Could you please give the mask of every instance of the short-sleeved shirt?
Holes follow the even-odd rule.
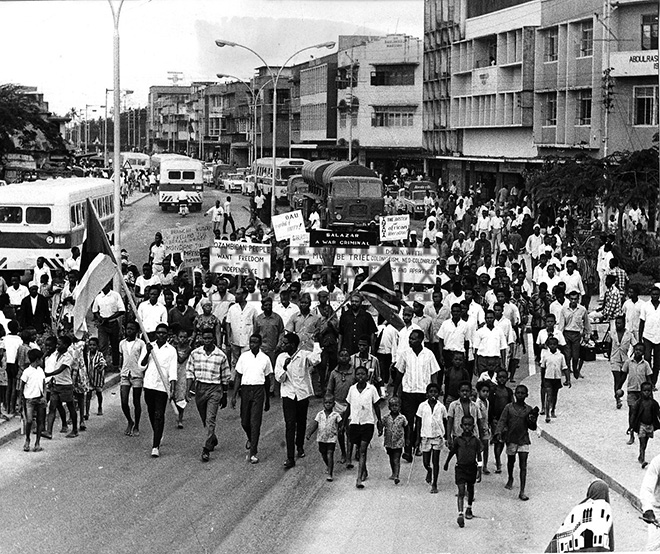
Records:
[[[470,401],[468,413],[465,412],[461,403],[461,400],[454,400],[449,406],[448,417],[453,418],[453,426],[451,430],[455,438],[463,433],[461,426],[463,416],[469,415],[473,417],[475,424],[473,428],[473,432],[474,436],[479,437],[479,411],[475,402]]]
[[[29,365],[23,372],[21,376],[21,381],[25,383],[23,391],[24,397],[27,399],[38,398],[43,396],[44,390],[44,386],[45,374],[42,368]]]
[[[407,419],[400,412],[394,419],[390,413],[382,417],[384,433],[384,448],[401,449],[405,447],[405,428],[407,425]]]
[[[648,362],[643,359],[639,362],[638,362],[633,359],[628,359],[623,365],[621,372],[628,374],[627,381],[627,388],[628,392],[637,392],[641,391],[641,386],[643,383],[648,381],[653,372]]]
[[[146,351],[146,346],[143,340],[139,338],[135,338],[132,342],[125,339],[121,339],[119,346],[120,353],[122,354],[122,366],[120,370],[120,374],[123,378],[128,376],[142,378],[145,369],[140,365]]]
[[[367,383],[364,389],[360,392],[355,384],[350,387],[347,397],[347,401],[350,406],[350,423],[359,425],[368,424],[375,424],[376,417],[373,405],[379,401],[380,397],[375,387]]]
[[[236,365],[236,372],[242,376],[241,381],[241,385],[263,385],[267,376],[273,373],[272,363],[267,355],[261,351],[255,355],[249,350],[240,355]]]
[[[437,334],[438,338],[443,339],[443,348],[446,350],[464,352],[465,350],[465,343],[467,340],[468,326],[466,322],[460,319],[456,325],[451,318],[443,322]]]
[[[654,306],[651,301],[648,301],[643,304],[640,309],[640,320],[645,322],[643,336],[638,338],[640,339],[644,338],[655,344],[660,343],[660,303],[657,309]]]
[[[397,368],[400,373],[403,373],[401,384],[403,392],[410,393],[426,393],[426,387],[431,381],[432,376],[441,370],[434,355],[429,349],[423,347],[418,355],[410,348],[402,353],[401,358],[397,362]]]
[[[545,379],[562,379],[562,371],[568,369],[564,355],[558,350],[554,354],[548,350],[543,350],[541,357],[541,366],[545,371]]]
[[[325,411],[321,410],[316,415],[315,420],[318,424],[317,438],[317,442],[322,443],[336,443],[338,436],[338,427],[341,421],[341,415],[334,411],[333,410],[329,416],[326,416]]]
[[[438,401],[432,409],[428,400],[421,403],[418,408],[416,414],[421,420],[421,429],[420,431],[421,437],[430,438],[444,437],[445,431],[445,421],[448,415],[447,411],[444,405]]]
[[[98,294],[94,300],[92,307],[92,312],[98,312],[101,318],[108,318],[119,312],[125,312],[125,306],[120,294],[112,290],[106,294],[102,292]]]
[[[58,385],[73,385],[72,374],[71,370],[73,362],[72,354],[68,350],[62,354],[56,352],[53,354],[55,357],[55,371],[59,370],[64,364],[68,367],[62,372],[53,376],[53,382]]]
[[[457,465],[459,466],[474,465],[478,458],[478,454],[481,450],[481,444],[477,437],[473,435],[467,436],[461,434],[455,438],[452,446],[452,450],[456,455]]]

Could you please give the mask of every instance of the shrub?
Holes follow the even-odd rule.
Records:
[[[636,284],[639,288],[640,292],[640,295],[649,295],[653,286],[659,280],[651,276],[645,275],[640,272],[630,275],[629,280],[630,285]],[[660,258],[653,258],[656,259],[660,259]]]
[[[652,278],[656,281],[660,281],[660,257],[652,257],[648,258],[640,264],[638,269],[639,273]]]

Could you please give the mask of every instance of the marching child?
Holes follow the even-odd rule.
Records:
[[[308,441],[318,429],[317,440],[319,451],[326,466],[327,482],[333,482],[334,453],[338,437],[338,430],[341,423],[341,415],[334,410],[335,400],[333,396],[326,394],[323,401],[323,410],[319,411],[308,429],[306,437]]]
[[[97,412],[99,416],[103,415],[103,388],[105,380],[106,360],[104,356],[99,350],[99,341],[95,336],[88,339],[87,351],[85,358],[85,362],[89,383],[89,391],[86,398],[86,418],[88,420],[92,396],[95,391],[96,394],[98,407]]]
[[[639,455],[638,460],[644,469],[649,465],[645,458],[645,454],[647,445],[649,439],[653,438],[655,430],[660,429],[660,406],[657,401],[653,399],[653,385],[649,382],[644,382],[641,386],[641,397],[637,402],[634,408],[633,419],[633,429],[639,434]]]
[[[546,327],[540,330],[538,334],[536,343],[540,350],[541,354],[548,349],[548,339],[552,337],[557,339],[560,350],[566,355],[566,342],[562,332],[556,328],[556,318],[554,314],[548,313],[546,316],[545,321]],[[546,393],[546,387],[545,380],[543,376],[543,372],[541,372],[541,385],[540,389],[541,403],[541,415],[545,415]],[[567,371],[565,375],[565,382],[570,388],[570,376]]]
[[[440,464],[440,453],[444,445],[447,432],[447,411],[444,405],[438,402],[440,388],[438,384],[432,382],[427,385],[426,390],[427,400],[420,404],[416,413],[415,422],[417,441],[416,448],[421,448],[424,466],[427,471],[426,482],[431,485],[430,493],[438,494],[437,484]]]
[[[550,418],[556,418],[555,410],[557,401],[558,391],[562,386],[562,375],[569,370],[564,356],[558,349],[559,345],[557,337],[550,337],[547,342],[548,350],[543,350],[541,354],[541,370],[542,378],[545,384],[545,403],[544,408],[546,424],[550,422]]]
[[[495,432],[500,418],[506,405],[513,402],[513,392],[506,384],[509,376],[505,370],[499,370],[497,376],[497,385],[491,389],[489,401],[489,410],[488,419],[492,437],[491,441],[494,446],[494,453],[496,465],[495,473],[498,474],[502,472],[501,467],[501,455],[504,448],[504,444],[500,437],[496,436]]]
[[[26,419],[25,434],[26,438],[23,450],[26,452],[30,452],[30,442],[32,426],[35,416],[37,425],[35,443],[33,451],[38,452],[44,450],[40,445],[41,434],[44,428],[46,416],[45,377],[45,373],[41,366],[42,358],[42,352],[37,349],[31,349],[28,353],[28,357],[30,364],[22,373],[19,386],[25,401]]]
[[[457,502],[459,514],[457,520],[459,527],[464,527],[465,519],[473,519],[472,505],[474,498],[474,484],[481,481],[481,470],[482,466],[481,455],[481,444],[474,434],[475,419],[469,415],[464,415],[461,420],[462,434],[454,439],[447,459],[444,465],[444,470],[447,471],[451,458],[456,454],[455,481],[458,488],[458,498]],[[464,501],[467,489],[468,504],[464,515]]]
[[[634,338],[631,332],[625,328],[625,316],[622,315],[615,318],[615,329],[611,334],[611,339],[610,366],[612,372],[614,388],[614,396],[617,410],[622,407],[621,397],[623,396],[623,392],[620,387],[625,379],[621,371],[624,364],[629,358],[629,353],[634,342]]]
[[[518,385],[515,390],[515,402],[508,404],[504,409],[499,420],[495,435],[502,439],[506,444],[508,480],[505,486],[507,490],[513,489],[513,475],[517,453],[520,467],[520,484],[519,499],[525,501],[530,499],[525,493],[527,470],[527,462],[531,443],[528,430],[536,430],[539,411],[538,407],[532,408],[524,402],[528,395],[528,388],[524,385]]]
[[[627,392],[627,402],[629,409],[629,424],[627,433],[631,436],[626,444],[631,445],[634,443],[633,418],[635,405],[641,397],[641,387],[644,382],[650,381],[652,374],[652,370],[648,362],[643,358],[644,352],[644,346],[641,342],[634,346],[633,358],[626,361],[621,368],[622,375],[621,388],[628,379]]]
[[[405,444],[410,441],[407,424],[408,425],[407,419],[401,413],[401,402],[399,398],[395,396],[390,398],[388,403],[389,413],[382,418],[384,431],[384,446],[388,455],[392,472],[389,479],[393,480],[395,485],[399,484],[401,458]]]
[[[479,437],[482,445],[483,465],[482,473],[486,475],[491,474],[487,468],[489,453],[489,442],[491,438],[491,433],[488,421],[490,391],[493,383],[489,380],[485,380],[477,382],[476,387],[478,397],[476,401],[479,414],[478,424],[479,426]]]

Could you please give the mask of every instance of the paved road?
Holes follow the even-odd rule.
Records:
[[[284,471],[283,419],[279,400],[265,416],[260,451],[261,464],[253,466],[244,461],[244,438],[238,420],[238,412],[227,409],[220,413],[220,443],[209,464],[199,461],[204,433],[193,404],[187,409],[184,430],[176,430],[174,414],[168,410],[162,458],[150,459],[150,429],[145,409],[140,438],[123,436],[124,423],[116,388],[106,392],[105,416],[91,416],[89,430],[73,441],[57,434],[42,453],[23,453],[21,437],[0,447],[0,487],[4,508],[0,536],[0,552],[49,552],[171,552],[318,553],[343,551],[387,553],[442,552],[541,552],[571,507],[582,499],[592,476],[556,448],[533,436],[528,492],[532,500],[523,503],[503,487],[504,475],[489,475],[477,489],[474,519],[463,530],[457,527],[452,471],[440,475],[440,495],[429,495],[419,457],[402,468],[403,481],[397,488],[387,478],[387,462],[379,439],[370,448],[370,478],[364,491],[354,489],[354,474],[337,465],[335,483],[327,483],[315,444],[309,443],[307,457],[288,473]],[[142,260],[155,230],[202,218],[198,213],[183,221],[175,214],[162,214],[153,198],[146,198],[124,213],[126,245],[135,260]],[[628,502],[612,494],[617,534],[617,550],[641,550],[646,531]],[[311,416],[319,409],[319,400],[312,402]],[[234,195],[237,206],[246,200]],[[205,205],[213,202],[212,192]]]

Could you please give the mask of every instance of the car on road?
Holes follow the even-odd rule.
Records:
[[[245,180],[242,174],[236,173],[228,173],[223,179],[223,190],[226,192],[238,192],[242,194]]]
[[[408,190],[410,191],[410,197],[414,204],[414,209],[413,214],[414,218],[421,219],[425,216],[425,211],[424,200],[426,196],[426,192],[429,191],[435,203],[436,196],[434,183],[427,181],[411,181],[408,186]]]
[[[414,214],[415,210],[415,204],[414,200],[412,200],[410,191],[406,188],[400,188],[396,197],[395,198],[395,210],[397,214]]]

